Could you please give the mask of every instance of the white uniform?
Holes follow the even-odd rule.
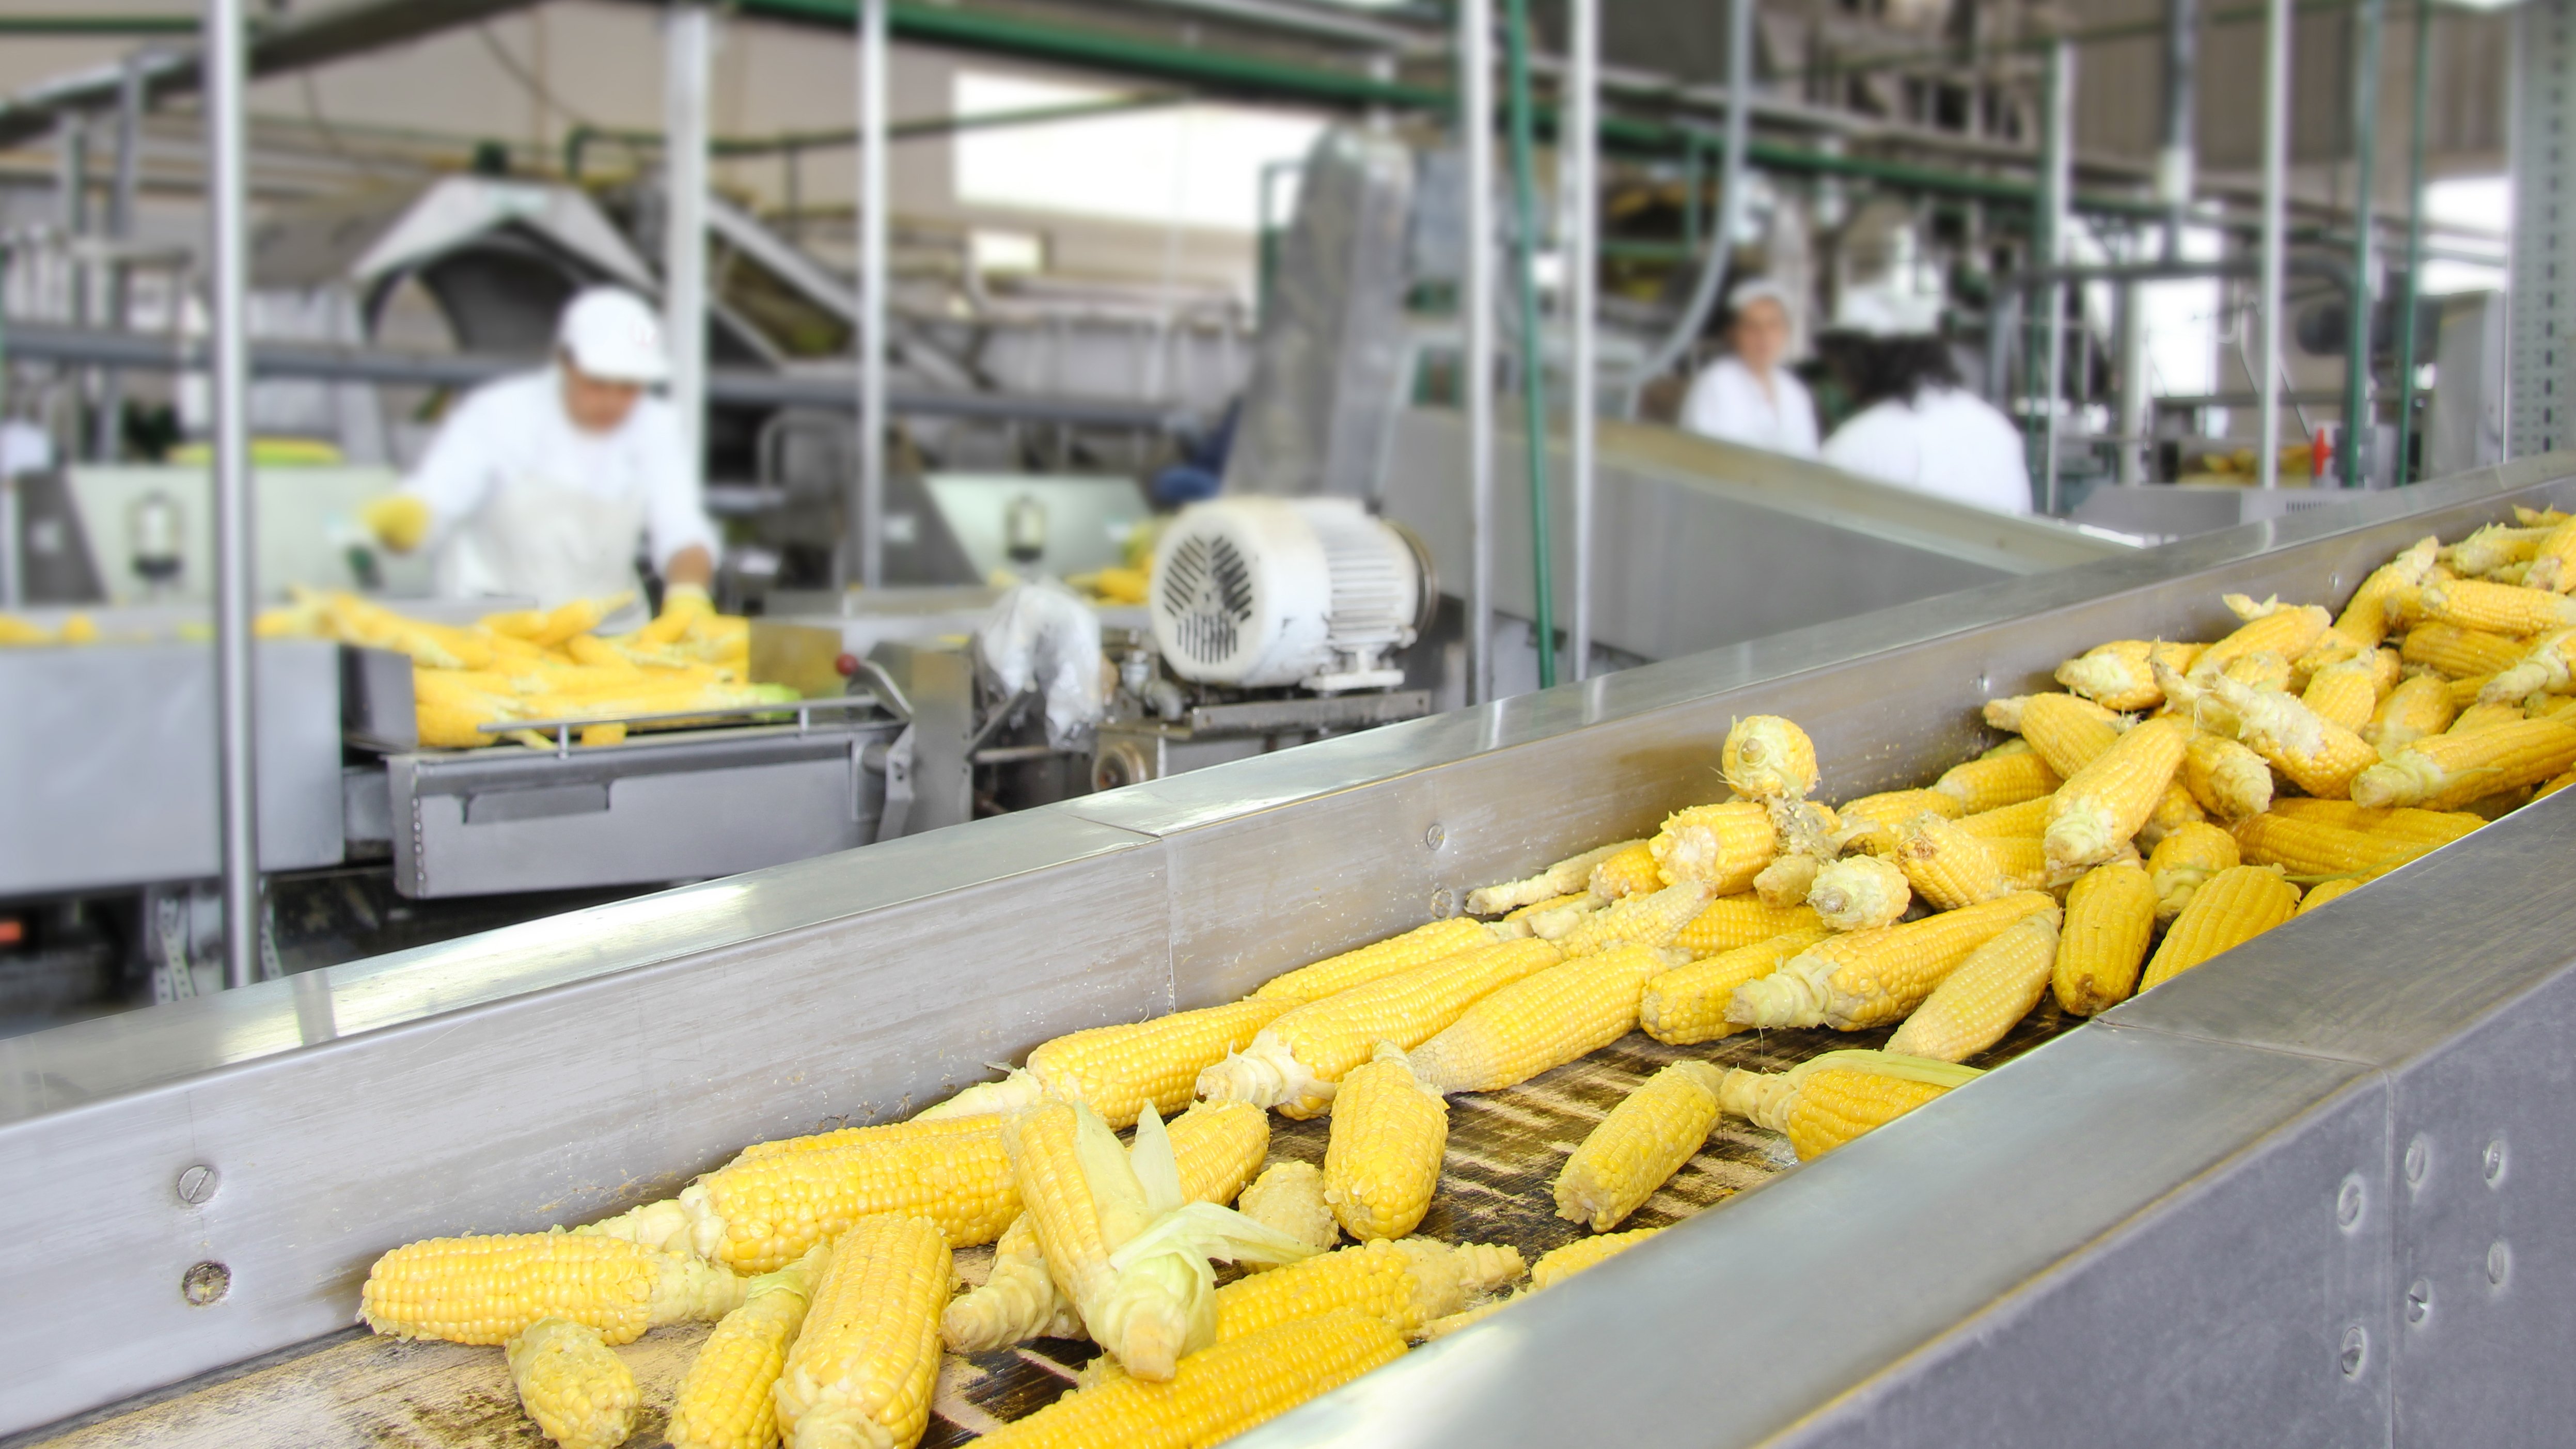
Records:
[[[549,608],[576,597],[612,594],[637,587],[633,564],[641,534],[658,570],[691,545],[716,551],[717,535],[703,508],[700,485],[669,403],[650,395],[640,397],[619,428],[601,435],[578,429],[564,411],[560,372],[551,367],[495,381],[469,394],[449,417],[404,490],[429,504],[435,521],[433,542],[439,591],[447,597],[526,596]]]
[[[1799,457],[1815,457],[1819,446],[1813,402],[1803,384],[1784,367],[1771,370],[1772,392],[1766,393],[1750,368],[1730,354],[1704,369],[1692,383],[1681,411],[1681,426],[1691,433]]]
[[[1859,475],[1999,512],[2025,514],[2032,512],[2024,439],[2004,414],[1973,394],[1956,388],[1926,387],[1914,401],[1884,399],[1844,422],[1823,445],[1822,460]]]

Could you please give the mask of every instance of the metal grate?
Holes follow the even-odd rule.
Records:
[[[2530,0],[2515,12],[2517,54],[2511,135],[2513,206],[2510,276],[2510,365],[2507,430],[2509,456],[2528,456],[2576,444],[2569,408],[2576,400],[2555,385],[2569,373],[2557,356],[2576,344],[2576,0]]]
[[[1235,545],[1227,538],[1195,535],[1184,538],[1174,549],[1163,584],[1163,608],[1174,623],[1174,638],[1181,651],[1201,665],[1216,666],[1231,659],[1239,646],[1240,629],[1252,619],[1252,590],[1249,566]]]

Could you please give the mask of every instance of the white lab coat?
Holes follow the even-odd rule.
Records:
[[[658,570],[691,545],[717,551],[717,535],[704,510],[697,467],[683,446],[675,412],[660,397],[642,396],[619,428],[601,435],[579,430],[563,410],[560,373],[551,367],[494,381],[468,395],[447,420],[404,488],[432,508],[434,557],[440,592],[447,597],[530,596],[544,606],[636,588],[633,561],[642,540]]]
[[[1884,399],[1844,422],[1823,445],[1822,460],[1842,469],[1899,486],[2004,513],[2029,514],[2032,508],[2023,436],[2001,412],[1971,393],[1956,388],[1929,387],[1912,400]]]
[[[1816,457],[1818,440],[1815,409],[1805,386],[1785,368],[1771,369],[1772,392],[1766,393],[1751,369],[1731,354],[1706,367],[1694,380],[1681,411],[1681,426],[1691,433],[1799,457]]]

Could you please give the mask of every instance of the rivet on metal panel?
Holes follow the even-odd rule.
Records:
[[[2365,1203],[2363,1183],[2357,1174],[2347,1177],[2341,1185],[2336,1202],[2336,1220],[2341,1228],[2350,1233],[2358,1227]]]
[[[2500,1288],[2504,1285],[2510,1269],[2510,1252],[2506,1243],[2500,1239],[2490,1244],[2485,1257],[2486,1273],[2492,1287]]]
[[[1455,915],[1457,907],[1455,894],[1449,887],[1442,887],[1433,892],[1429,901],[1430,911],[1434,919],[1445,920]]]
[[[176,1191],[181,1202],[194,1206],[203,1205],[215,1195],[219,1185],[219,1174],[210,1165],[198,1164],[186,1168],[177,1178]]]
[[[204,1307],[219,1302],[227,1295],[230,1283],[229,1269],[223,1264],[206,1260],[191,1266],[183,1275],[181,1286],[182,1297],[190,1306]]]
[[[2429,1145],[2424,1137],[2419,1135],[2411,1140],[2405,1152],[2403,1162],[2404,1175],[2410,1187],[2420,1187],[2424,1181],[2429,1167]]]
[[[2428,1279],[2418,1278],[2407,1287],[2405,1298],[2406,1302],[2405,1313],[2409,1324],[2422,1324],[2429,1317],[2432,1301],[2432,1286]]]
[[[2500,1187],[2507,1167],[2506,1149],[2503,1141],[2500,1137],[2490,1141],[2486,1146],[2483,1155],[2483,1167],[2485,1180],[2491,1188]]]
[[[1988,693],[1991,687],[1990,676],[1982,671],[1974,680],[1974,689],[1981,695]]]
[[[2341,1372],[2347,1378],[2357,1378],[2365,1367],[2368,1341],[2366,1331],[2359,1324],[2348,1327],[2342,1338],[2338,1361]]]
[[[1439,850],[1445,842],[1445,830],[1440,824],[1434,823],[1428,827],[1424,837],[1426,848],[1435,851]]]

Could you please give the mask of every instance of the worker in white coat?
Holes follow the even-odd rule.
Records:
[[[646,390],[668,379],[670,365],[658,319],[640,298],[620,288],[598,287],[578,293],[560,317],[552,365],[484,385],[462,399],[402,488],[368,506],[363,521],[396,553],[431,546],[439,591],[446,597],[527,596],[543,606],[634,591],[639,544],[664,582],[664,611],[706,612],[718,538],[703,506],[699,471],[671,405]]]
[[[1861,410],[1837,428],[1822,448],[1824,462],[1890,484],[2005,513],[2026,514],[2033,512],[2023,435],[2002,412],[1963,387],[1947,344],[1931,335],[1874,338],[1858,348],[1846,369],[1848,386]]]
[[[1789,291],[1769,279],[1756,278],[1737,284],[1728,297],[1729,317],[1725,332],[1730,351],[1702,371],[1693,382],[1682,407],[1681,427],[1699,435],[1800,457],[1815,457],[1818,445],[1816,414],[1810,394],[1785,365],[1796,332]]]

